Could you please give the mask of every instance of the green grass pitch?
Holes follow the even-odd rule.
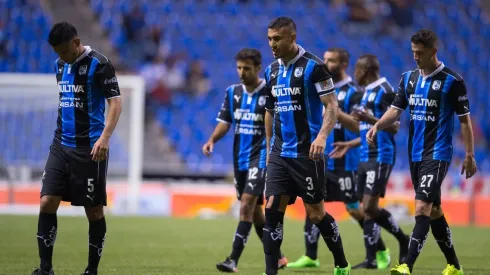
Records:
[[[234,219],[200,220],[189,220],[164,218],[116,217],[108,216],[108,231],[99,274],[204,274],[219,274],[214,265],[225,258],[229,253],[236,223]],[[37,223],[37,216],[0,216],[0,274],[29,274],[38,263],[38,254],[36,237]],[[54,262],[55,272],[59,275],[80,274],[85,267],[87,260],[88,224],[84,217],[59,217],[58,226],[58,235],[55,247]],[[490,230],[481,228],[453,228],[453,237],[459,258],[465,269],[465,274],[490,274],[490,251]],[[253,229],[239,265],[239,274],[261,275],[264,270],[264,260],[262,247]],[[440,274],[445,266],[445,259],[431,235],[428,240],[417,263],[415,274]],[[340,224],[341,233],[346,253],[351,264],[356,264],[363,259],[364,253],[362,234],[357,224],[350,222]],[[304,253],[302,222],[287,220],[285,224],[285,234],[282,248],[289,260],[294,260]],[[321,241],[319,254],[321,262],[321,269],[285,270],[279,274],[332,274],[332,258],[326,246]],[[387,245],[392,251],[392,259],[396,262],[398,250],[396,240],[384,230],[382,235]],[[351,274],[389,274],[389,271],[360,271],[354,270]],[[412,225],[403,227],[409,233]]]

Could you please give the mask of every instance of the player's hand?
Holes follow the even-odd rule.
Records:
[[[214,143],[210,141],[207,142],[207,143],[203,145],[202,150],[203,154],[209,157],[213,152],[214,147]]]
[[[326,142],[326,138],[320,137],[322,136],[317,136],[317,137],[313,142],[310,147],[310,149],[309,156],[311,160],[317,161],[323,159],[324,157]]]
[[[329,157],[333,159],[338,159],[344,157],[347,152],[350,148],[350,147],[349,143],[345,142],[335,142],[332,144],[334,147],[334,149],[329,153]]]
[[[366,137],[367,143],[372,146],[375,144],[375,140],[377,132],[378,132],[377,125],[375,125],[367,132]]]
[[[464,159],[462,167],[461,174],[462,176],[466,171],[466,179],[468,179],[470,178],[476,173],[477,169],[476,162],[474,156],[474,155],[467,154]]]
[[[364,110],[359,109],[354,111],[350,114],[358,121],[367,121],[368,115],[367,117],[367,112]]]
[[[102,137],[100,137],[96,142],[93,147],[91,153],[93,162],[94,161],[99,162],[107,159],[109,144],[109,139]]]

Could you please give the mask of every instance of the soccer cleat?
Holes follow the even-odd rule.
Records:
[[[288,260],[283,254],[282,257],[279,259],[278,264],[278,269],[282,269],[286,267],[288,264]]]
[[[390,274],[393,275],[411,275],[410,269],[409,268],[407,264],[399,264],[390,270]]]
[[[464,274],[463,270],[462,265],[459,270],[453,265],[448,264],[446,268],[443,270],[442,275],[464,275]]]
[[[237,266],[235,260],[231,259],[232,258],[227,257],[225,261],[220,263],[216,264],[217,269],[222,272],[232,273],[234,272],[238,272]]]
[[[337,275],[349,275],[352,268],[349,262],[348,265],[348,266],[343,268],[337,267],[334,268],[334,273],[332,274]]]
[[[374,261],[370,263],[369,263],[366,258],[364,261],[352,267],[352,269],[376,269],[378,268],[375,261],[374,263]]]
[[[39,268],[37,268],[30,274],[33,275],[53,275],[55,274],[53,270],[52,269],[48,272],[44,271]]]
[[[319,259],[314,260],[309,257],[305,255],[302,255],[297,261],[289,263],[287,265],[288,268],[318,268],[320,265]]]
[[[390,251],[391,250],[387,249],[383,251],[378,251],[376,254],[376,258],[377,268],[382,270],[386,269],[390,266],[391,262]]]

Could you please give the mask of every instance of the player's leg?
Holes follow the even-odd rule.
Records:
[[[276,275],[278,271],[278,264],[280,249],[283,237],[283,231],[284,215],[288,204],[292,203],[295,198],[290,196],[291,192],[289,184],[290,178],[286,161],[279,156],[271,155],[269,158],[267,170],[265,195],[267,199],[265,210],[265,220],[264,233],[262,239],[264,250],[266,266],[265,275]]]
[[[334,274],[350,274],[350,266],[345,256],[341,238],[337,224],[334,218],[324,210],[325,186],[325,177],[324,164],[323,160],[319,161],[303,160],[290,159],[290,169],[289,171],[292,176],[298,194],[302,197],[304,204],[307,216],[310,220],[318,229],[329,249],[333,253],[335,267]]]
[[[89,225],[88,263],[84,273],[92,275],[97,274],[106,236],[106,221],[103,207],[107,205],[106,184],[106,177],[108,166],[108,159],[98,162],[93,161],[89,150],[83,149],[70,150],[71,159],[70,164],[71,175],[70,186],[70,191],[72,199],[72,206],[84,206]]]
[[[264,228],[265,224],[265,218],[264,211],[262,207],[264,198],[263,199],[263,195],[261,196],[260,196],[255,207],[254,211],[254,215],[253,222],[255,230],[260,240],[261,241],[262,241]],[[288,265],[288,260],[282,252],[280,249],[279,254],[278,269],[282,269]]]
[[[379,229],[378,225],[390,232],[399,242],[399,260],[402,261],[406,256],[408,246],[409,238],[403,231],[393,217],[390,212],[383,208],[379,208],[379,198],[384,196],[391,171],[391,165],[376,163],[377,164],[372,163],[366,171],[365,184],[363,200],[363,209],[365,216],[364,229],[368,254],[368,260],[371,260],[371,255],[375,254],[377,247],[376,243],[372,243],[371,240],[379,239]]]
[[[57,234],[57,211],[63,196],[67,195],[68,179],[66,163],[64,160],[64,154],[60,146],[52,145],[48,156],[43,175],[41,191],[40,210],[38,221],[38,225],[37,236],[40,261],[40,267],[31,274],[54,274],[52,261],[53,249]]]
[[[320,236],[320,232],[317,227],[313,224],[307,216],[305,217],[304,232],[304,237],[305,243],[306,253],[297,260],[288,264],[287,267],[290,268],[303,268],[318,267],[320,266],[320,262],[317,256],[318,248],[318,241]]]

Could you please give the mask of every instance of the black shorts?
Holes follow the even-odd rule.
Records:
[[[389,164],[386,164],[372,161],[374,162],[361,162],[358,169],[357,176],[357,194],[359,198],[362,198],[364,194],[374,196],[378,196],[382,198],[385,196],[386,189],[387,185],[393,166]]]
[[[353,171],[332,171],[326,170],[326,193],[325,200],[326,202],[339,201],[343,202],[346,204],[357,202],[359,201],[356,192],[356,173]]]
[[[271,196],[286,195],[291,196],[289,204],[294,203],[297,196],[301,197],[306,204],[315,204],[324,200],[325,190],[325,165],[323,160],[315,161],[305,158],[288,158],[275,155],[270,155],[267,170],[265,194],[267,198]]]
[[[252,167],[247,170],[243,171],[235,170],[234,174],[235,176],[234,181],[238,200],[241,200],[242,193],[252,194],[250,195],[258,196],[257,205],[262,205],[264,200],[264,193],[263,195],[265,184],[265,177],[266,169],[256,167]]]
[[[432,203],[436,206],[441,206],[441,186],[444,179],[447,173],[450,163],[445,161],[433,160],[426,160],[428,161],[416,162],[411,162],[410,167],[411,177],[415,192],[415,198],[425,202]]]
[[[41,192],[41,196],[48,195],[61,196],[63,201],[71,202],[71,205],[78,206],[85,206],[90,207],[107,204],[106,187],[106,175],[108,159],[100,162],[93,161],[90,154],[91,148],[84,149],[68,147],[55,143],[50,146],[50,150],[43,174]]]

